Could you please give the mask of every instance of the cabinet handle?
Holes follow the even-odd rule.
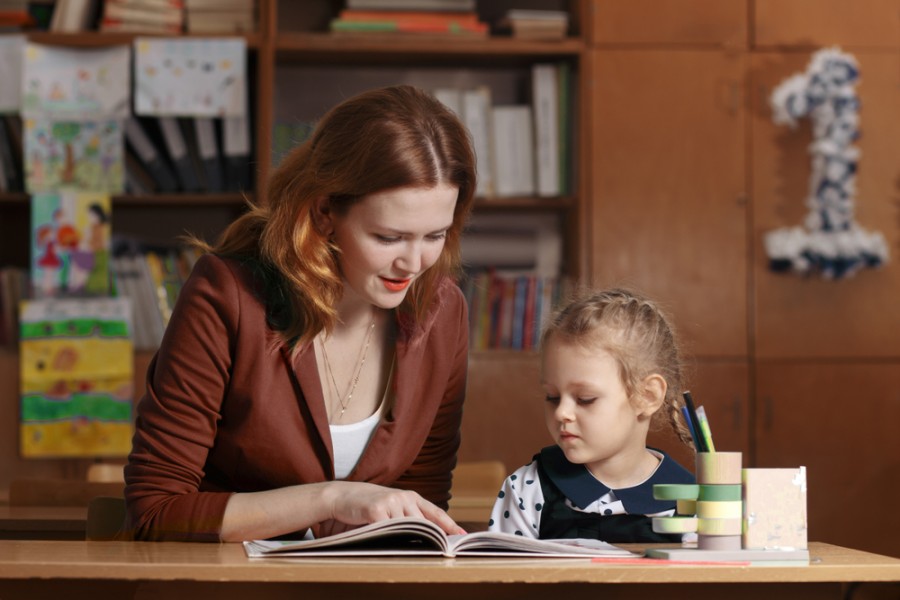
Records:
[[[734,394],[732,405],[732,413],[733,429],[736,431],[740,431],[743,422],[742,407],[742,400],[740,394]]]
[[[719,99],[725,110],[731,116],[735,116],[739,114],[741,99],[741,92],[740,83],[733,81],[721,81],[719,84]]]
[[[763,395],[762,399],[763,403],[763,431],[770,431],[774,424],[774,403],[771,395]]]

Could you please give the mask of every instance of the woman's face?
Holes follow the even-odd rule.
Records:
[[[432,188],[398,188],[368,195],[352,206],[344,215],[332,214],[330,218],[335,243],[341,250],[338,260],[345,283],[345,295],[354,294],[370,304],[387,309],[396,307],[402,302],[413,280],[423,273],[437,261],[444,247],[447,231],[451,228],[458,194],[458,187],[442,184]]]

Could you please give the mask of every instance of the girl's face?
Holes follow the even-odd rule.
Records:
[[[546,424],[552,437],[572,463],[585,465],[596,476],[644,455],[648,425],[648,421],[629,399],[616,362],[612,355],[597,346],[587,347],[551,336],[545,345],[542,354],[542,383],[546,394],[545,409]]]
[[[333,228],[334,241],[341,251],[338,260],[345,283],[345,298],[351,294],[378,307],[388,309],[397,307],[403,300],[412,282],[435,263],[443,250],[447,231],[451,228],[459,189],[450,185],[439,185],[432,188],[400,188],[371,194],[355,204],[343,215],[333,214],[328,217]]]

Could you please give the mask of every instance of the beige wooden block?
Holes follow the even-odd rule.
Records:
[[[743,470],[744,515],[743,547],[747,549],[807,549],[807,497],[806,468],[801,466],[797,468],[748,468]]]
[[[711,452],[709,453],[697,453],[696,459],[697,484],[741,484],[742,452]]]

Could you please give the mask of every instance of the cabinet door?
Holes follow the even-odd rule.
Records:
[[[838,45],[846,48],[853,46],[868,48],[897,48],[900,44],[900,0],[793,0],[756,0],[751,3],[753,10],[754,46],[792,46],[813,47]]]
[[[589,52],[589,147],[587,167],[590,179],[591,256],[593,285],[629,285],[643,290],[668,307],[694,356],[747,356],[747,213],[744,183],[745,137],[743,131],[743,56],[719,51],[601,50]]]
[[[777,228],[803,225],[811,168],[808,148],[812,140],[810,120],[803,120],[797,129],[774,125],[768,99],[773,89],[786,78],[805,71],[811,54],[775,52],[754,54],[752,70],[752,187],[754,196],[756,309],[756,349],[760,358],[849,357],[859,356],[900,357],[900,311],[895,310],[900,288],[900,271],[890,264],[880,269],[865,269],[848,280],[831,281],[770,271],[763,245],[763,234]],[[864,229],[883,233],[892,256],[888,259],[895,262],[900,234],[896,226],[900,168],[896,159],[900,154],[900,55],[895,52],[854,52],[862,74],[857,90],[861,103],[858,147],[861,151],[856,178],[856,222]]]
[[[749,368],[746,360],[734,361],[717,361],[701,360],[691,365],[686,374],[686,386],[691,392],[695,404],[703,406],[708,418],[716,449],[720,451],[738,451],[743,453],[745,465],[751,460],[749,453]],[[684,466],[693,472],[695,459],[693,449],[682,444],[673,434],[669,425],[663,420],[660,429],[650,432],[647,445],[663,449]]]
[[[744,47],[747,42],[747,12],[745,0],[591,0],[589,6],[590,42],[596,44],[696,44],[736,47]]]
[[[808,493],[809,539],[886,554],[900,556],[900,513],[894,509],[900,476],[900,437],[896,434],[900,421],[900,365],[896,362],[868,363],[777,362],[763,361],[758,364],[756,377],[759,411],[756,421],[758,467],[807,467]]]
[[[540,358],[536,352],[497,351],[475,352],[470,355],[467,388],[467,397],[464,410],[459,457],[461,461],[502,460],[509,472],[529,462],[534,454],[543,447],[554,443],[545,425],[544,410],[544,394],[540,384]]]

